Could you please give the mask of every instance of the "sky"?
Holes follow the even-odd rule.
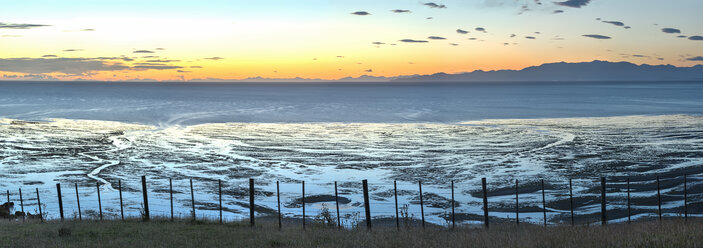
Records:
[[[5,1],[0,9],[0,80],[101,80],[112,81],[145,80],[173,81],[188,80],[230,80],[252,78],[303,78],[331,80],[365,75],[383,77],[422,74],[467,72],[477,70],[518,69],[550,62],[625,61],[640,64],[670,64],[678,66],[691,66],[703,63],[703,0],[449,0],[437,1],[390,0],[264,1],[218,1],[106,0],[102,1],[54,0]]]

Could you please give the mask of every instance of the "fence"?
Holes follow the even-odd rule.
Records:
[[[255,226],[257,217],[274,216],[279,228],[283,227],[284,219],[295,220],[304,230],[311,220],[321,221],[327,225],[354,227],[365,225],[370,230],[374,224],[393,226],[399,229],[403,226],[419,225],[424,228],[428,222],[436,224],[444,219],[448,228],[456,228],[457,221],[465,223],[482,223],[487,229],[492,221],[514,221],[515,225],[520,225],[521,221],[534,220],[537,214],[541,215],[542,225],[565,223],[576,226],[576,218],[583,218],[585,223],[592,224],[594,215],[598,215],[600,224],[605,225],[610,221],[630,221],[634,218],[646,217],[653,212],[659,220],[674,214],[688,221],[691,207],[701,208],[700,194],[694,194],[698,199],[690,203],[690,180],[687,175],[669,177],[663,180],[658,176],[652,180],[644,177],[633,183],[629,178],[617,178],[609,183],[605,177],[601,177],[597,186],[585,189],[583,195],[574,197],[572,178],[568,180],[568,188],[560,188],[554,182],[546,187],[544,179],[521,184],[519,180],[514,180],[514,187],[501,187],[490,189],[486,178],[482,178],[479,192],[473,191],[463,191],[451,180],[446,188],[433,185],[434,189],[423,191],[423,183],[397,185],[398,181],[393,181],[392,189],[384,191],[385,183],[372,184],[367,181],[343,183],[345,190],[340,194],[337,181],[333,185],[317,184],[306,192],[305,181],[284,184],[287,193],[281,191],[281,182],[275,181],[275,192],[256,187],[255,179],[248,179],[248,188],[237,187],[224,190],[222,180],[210,181],[200,185],[198,193],[194,188],[193,179],[188,179],[187,191],[174,191],[173,180],[168,178],[168,186],[148,183],[146,176],[141,176],[141,188],[124,188],[121,180],[117,181],[117,190],[110,185],[95,184],[95,194],[84,194],[82,198],[77,182],[73,186],[75,193],[75,202],[71,200],[73,192],[67,193],[60,183],[56,184],[55,193],[48,189],[35,188],[34,198],[22,194],[21,187],[15,196],[7,189],[7,205],[3,205],[9,220],[39,218],[42,222],[49,218],[48,211],[55,211],[59,214],[57,219],[62,221],[67,219],[65,208],[77,209],[71,218],[83,221],[85,213],[94,219],[104,220],[103,203],[107,203],[109,218],[122,220],[136,215],[146,221],[156,216],[173,220],[177,218],[216,220],[223,223],[241,218],[248,210],[250,225]],[[363,194],[363,221],[360,212],[354,212],[353,208],[362,206],[353,204],[352,198],[358,195],[348,189],[360,187]],[[312,218],[306,207],[318,203],[323,204],[319,214]],[[105,202],[101,196],[101,186],[117,193]],[[456,209],[463,204],[474,205],[478,203],[481,211],[469,208],[462,212]],[[11,201],[11,195],[19,200],[20,210],[13,215],[10,211],[15,203]],[[174,205],[174,201],[188,207],[189,215],[183,215]],[[445,214],[426,215],[425,207],[444,210]],[[208,192],[214,192],[215,203],[197,199],[210,198]],[[81,209],[81,203],[96,206],[98,209]],[[46,205],[46,199],[56,198],[56,205]],[[656,202],[656,210],[650,212],[652,205],[650,200],[653,196]],[[35,207],[35,214],[25,212],[25,207]],[[419,208],[419,218],[415,217],[417,210],[411,211],[410,206]],[[187,195],[187,199],[174,197],[174,194]],[[563,220],[550,223],[548,213],[556,220]],[[504,219],[498,215],[515,212]],[[547,192],[554,201],[547,204]],[[230,201],[223,204],[223,197],[230,197]],[[369,187],[376,190],[375,195],[370,194]],[[649,189],[656,184],[656,194]],[[284,198],[284,211],[281,207],[282,194]],[[666,191],[662,192],[662,180],[665,184]],[[403,202],[399,201],[399,195],[406,198]],[[335,204],[331,210],[325,204]],[[425,217],[432,217],[435,221],[427,221]],[[418,187],[416,196],[412,187]],[[599,209],[593,209],[597,201]],[[459,189],[459,194],[455,194],[455,189]],[[699,189],[701,184],[694,183]],[[520,214],[529,216],[521,218]],[[124,198],[123,191],[128,194]],[[296,192],[295,187],[301,190]]]

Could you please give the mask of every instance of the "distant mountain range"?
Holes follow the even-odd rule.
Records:
[[[591,62],[571,63],[562,62],[558,63],[549,63],[517,70],[502,70],[486,71],[478,70],[471,72],[456,74],[439,73],[427,75],[393,79],[394,82],[480,82],[503,81],[622,81],[674,81],[703,80],[703,65],[698,65],[691,67],[678,67],[671,65],[638,65],[627,62],[612,62],[595,60]]]

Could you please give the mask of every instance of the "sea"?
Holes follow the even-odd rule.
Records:
[[[151,216],[191,218],[193,211],[198,219],[234,221],[249,218],[250,178],[254,183],[256,218],[276,218],[279,211],[287,219],[302,219],[304,194],[306,220],[325,223],[327,214],[339,215],[343,226],[354,227],[365,219],[362,180],[368,181],[371,218],[379,225],[394,225],[399,214],[405,225],[416,225],[421,218],[434,225],[449,225],[452,220],[463,226],[483,223],[482,179],[486,178],[489,215],[495,220],[558,224],[569,224],[573,207],[577,224],[591,224],[600,222],[601,180],[605,180],[608,220],[615,222],[641,218],[703,216],[703,82],[509,82],[435,83],[215,83],[161,82],[22,82],[0,81],[0,193],[7,195],[15,210],[38,214],[38,196],[45,218],[60,219],[59,196],[66,218],[107,218],[140,217],[145,210],[141,177],[145,176]]]

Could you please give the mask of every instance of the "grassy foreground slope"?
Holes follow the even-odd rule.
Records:
[[[661,223],[654,221],[639,222],[631,224],[612,224],[605,227],[593,226],[563,227],[515,226],[507,224],[493,226],[488,230],[477,228],[458,229],[453,231],[441,228],[415,229],[397,231],[393,228],[378,228],[369,233],[365,229],[353,230],[339,230],[332,228],[310,227],[305,231],[299,228],[289,227],[279,231],[276,227],[267,225],[251,228],[245,223],[218,224],[209,222],[161,221],[142,222],[136,221],[102,221],[31,223],[0,223],[0,246],[5,247],[703,247],[703,221],[699,220],[685,222],[677,220],[669,220]]]

